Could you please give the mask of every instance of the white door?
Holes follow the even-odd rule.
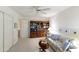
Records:
[[[0,52],[4,51],[3,50],[3,15],[0,11]]]
[[[8,51],[9,49],[12,45],[13,33],[13,26],[12,19],[9,15],[5,14],[4,15],[4,51]]]

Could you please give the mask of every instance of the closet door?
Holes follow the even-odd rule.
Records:
[[[9,47],[10,49],[12,45],[13,33],[13,28],[12,19],[9,15],[5,14],[4,15],[4,51],[8,51],[9,49]]]
[[[3,15],[0,11],[0,52],[4,51],[3,50]]]

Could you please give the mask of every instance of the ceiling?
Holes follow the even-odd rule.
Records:
[[[24,17],[49,17],[53,16],[58,13],[70,7],[68,6],[36,6],[40,8],[38,9],[42,9],[49,8],[49,10],[45,11],[47,10],[43,11],[46,13],[44,14],[40,12],[38,14],[34,8],[33,7],[35,6],[11,6],[13,7],[9,7],[11,8],[19,14]]]

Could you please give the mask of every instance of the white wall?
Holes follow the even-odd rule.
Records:
[[[3,51],[3,15],[0,11],[0,51]]]
[[[13,44],[13,21],[12,17],[8,16],[10,15],[4,14],[4,51],[7,51],[10,47],[11,49],[11,47]]]
[[[79,26],[76,25],[79,25],[78,20],[79,22],[79,15],[78,17],[79,13],[79,7],[72,7],[68,9],[63,11],[64,12],[60,12],[57,17],[58,23],[59,21],[59,26],[61,27],[65,27],[66,25],[66,28],[75,28],[73,29],[78,28],[79,28]],[[61,24],[60,25],[60,23],[61,23]]]
[[[10,47],[11,48],[18,40],[18,29],[20,28],[14,28],[14,23],[17,23],[18,25],[18,22],[21,17],[21,16],[16,13],[16,12],[11,9],[9,8],[11,7],[1,7],[0,5],[0,43],[1,41],[0,46],[0,51],[8,51]]]
[[[22,19],[20,23],[21,23],[21,38],[23,39],[24,38],[28,38],[29,36],[30,30],[30,26],[29,22],[30,24],[29,19]]]
[[[4,12],[14,17],[18,18],[22,17],[10,8],[11,7],[5,6],[0,6],[0,11]]]
[[[73,37],[75,38],[79,38],[79,7],[71,7],[61,12],[54,17],[56,17],[55,22],[58,24],[55,24],[59,27],[56,29],[58,29],[60,33],[66,36],[74,38]],[[74,34],[74,32],[77,32],[77,34]],[[51,24],[53,25],[53,20]],[[67,32],[64,31],[68,30],[67,31]]]
[[[20,29],[18,25],[18,28],[14,28],[14,24],[13,26],[13,42],[14,46],[15,44],[18,40],[18,30]],[[17,23],[19,26],[19,19],[17,18],[13,18],[13,23]]]
[[[50,25],[48,30],[49,30],[50,33],[59,34],[58,30],[59,28],[58,29],[58,24],[55,16],[51,17],[49,21],[49,25]]]

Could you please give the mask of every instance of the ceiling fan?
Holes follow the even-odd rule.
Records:
[[[33,7],[36,11],[38,13],[46,14],[46,11],[50,10],[50,8],[40,8],[40,6],[33,6]]]

